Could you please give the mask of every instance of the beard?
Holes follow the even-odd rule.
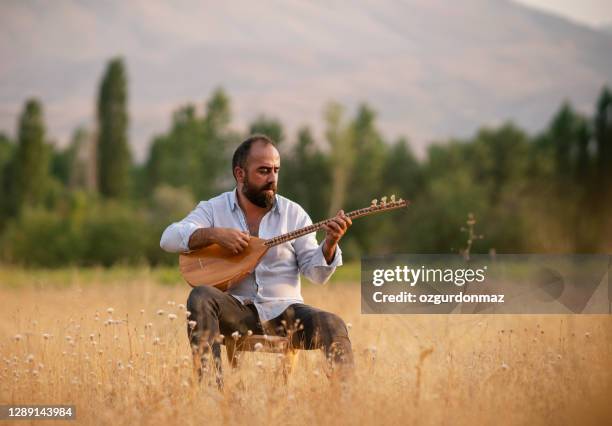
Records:
[[[261,208],[269,208],[273,207],[276,201],[275,197],[277,189],[275,183],[268,184],[258,187],[251,185],[246,174],[244,180],[242,190],[242,194],[251,202]]]

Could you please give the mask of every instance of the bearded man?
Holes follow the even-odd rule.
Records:
[[[346,325],[337,315],[305,304],[301,294],[300,273],[319,285],[326,283],[337,267],[342,265],[342,255],[338,243],[352,223],[342,210],[325,226],[326,236],[320,245],[313,233],[271,248],[265,255],[252,273],[225,292],[211,286],[194,287],[188,298],[187,308],[191,313],[190,320],[195,321],[189,336],[194,356],[201,356],[204,366],[208,361],[208,353],[212,350],[218,372],[220,368],[220,345],[224,336],[258,334],[291,336],[291,344],[295,349],[322,349],[333,371],[340,371],[343,378],[353,368],[353,355]],[[199,204],[186,218],[169,226],[163,233],[160,244],[163,249],[170,252],[188,252],[216,243],[237,254],[248,246],[250,236],[268,239],[312,224],[310,217],[299,204],[277,194],[277,185],[280,168],[280,155],[272,140],[264,135],[253,135],[240,144],[233,155],[232,168],[237,188]]]

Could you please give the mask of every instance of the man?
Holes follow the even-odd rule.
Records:
[[[242,337],[249,334],[292,335],[292,346],[303,349],[323,349],[333,371],[339,371],[343,377],[353,366],[353,355],[346,325],[337,315],[304,304],[300,288],[300,272],[316,283],[324,284],[343,261],[338,242],[353,222],[341,210],[325,228],[326,237],[319,246],[313,233],[271,248],[261,260],[254,272],[225,292],[210,286],[203,286],[192,289],[186,305],[195,324],[189,333],[195,364],[201,377],[202,364],[206,365],[209,351],[213,351],[218,373],[220,373],[220,341],[233,335]],[[277,194],[277,184],[280,165],[280,154],[271,140],[263,135],[252,135],[235,150],[231,166],[237,187],[233,190],[201,203],[182,221],[171,224],[163,233],[160,244],[164,250],[172,252],[195,250],[216,243],[238,254],[248,246],[250,237],[271,238],[312,224],[310,217],[299,205]]]

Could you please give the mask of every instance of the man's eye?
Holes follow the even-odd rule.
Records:
[[[273,169],[277,174],[279,172],[279,168],[271,169],[273,168],[261,168],[263,169],[259,169],[259,173],[263,174],[267,174],[272,173]]]

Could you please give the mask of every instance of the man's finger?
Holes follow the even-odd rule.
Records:
[[[340,226],[339,225],[335,220],[332,220],[327,223],[327,225],[328,227],[332,229],[330,230],[336,231],[340,230]]]
[[[334,217],[334,223],[335,223],[342,229],[340,230],[345,230],[347,225],[346,226],[346,222],[340,218],[336,217],[335,219]]]
[[[329,221],[327,225],[333,233],[334,232],[341,232],[342,230],[341,226],[335,221]]]

